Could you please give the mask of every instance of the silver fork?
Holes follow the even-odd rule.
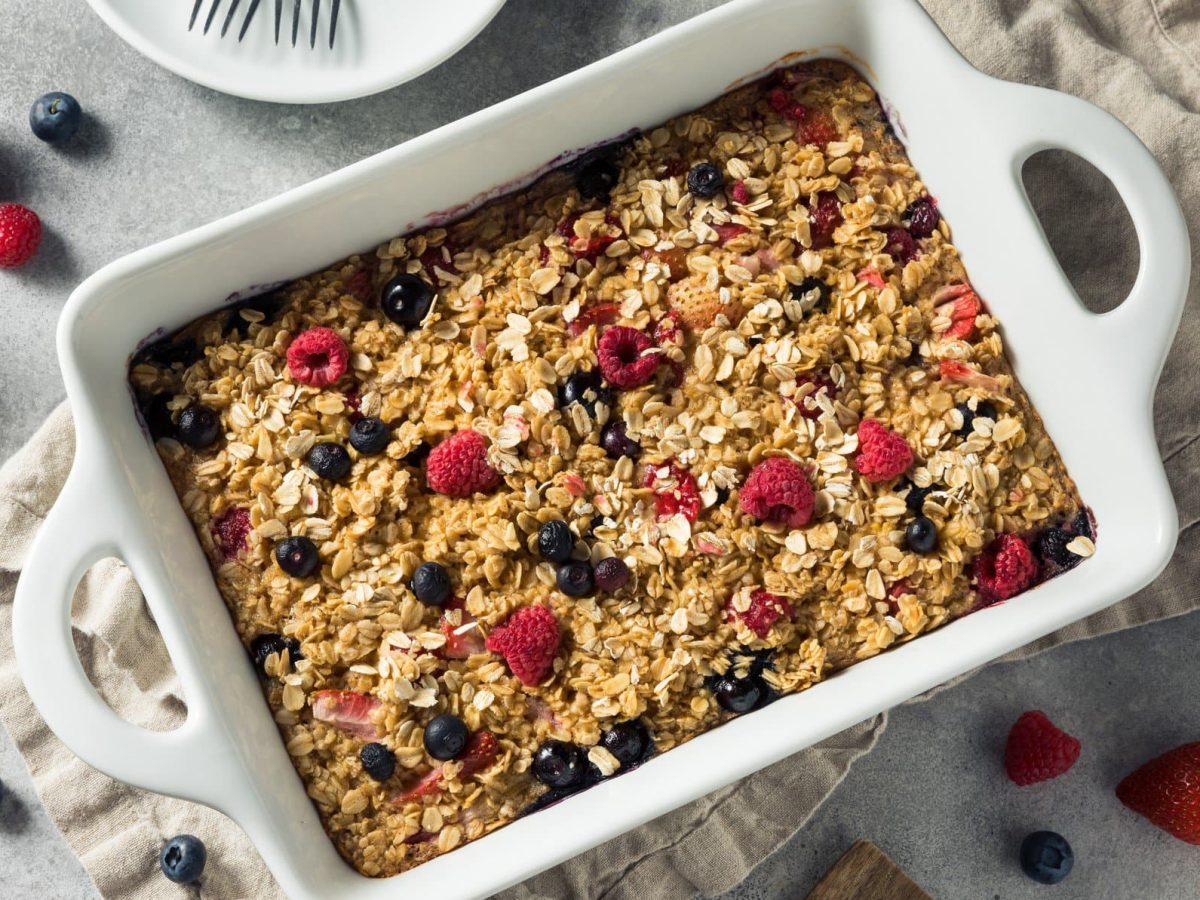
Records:
[[[310,47],[315,47],[317,37],[321,0],[312,0],[312,7],[310,19]],[[242,40],[260,4],[260,0],[251,0],[238,33],[238,42]],[[302,0],[293,0],[292,21],[292,47],[296,46],[300,24]],[[329,46],[333,49],[341,0],[332,0],[329,31]],[[224,38],[233,21],[241,0],[231,0],[219,35]],[[274,38],[278,45],[283,14],[284,0],[275,0]],[[211,4],[203,26],[203,33],[207,34],[214,21],[223,0],[211,0]],[[195,0],[189,21],[188,30],[193,30],[205,0]]]

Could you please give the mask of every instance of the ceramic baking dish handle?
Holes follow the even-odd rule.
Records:
[[[205,781],[213,775],[210,763],[221,755],[201,726],[202,714],[190,705],[186,723],[174,731],[152,732],[124,721],[99,695],[83,669],[74,644],[71,619],[72,600],[77,585],[93,563],[108,557],[124,558],[116,518],[100,512],[120,509],[109,479],[77,461],[85,456],[80,453],[60,496],[38,532],[24,565],[14,600],[13,634],[19,668],[30,697],[49,726],[70,750],[97,769],[117,779],[155,792],[194,798],[203,792]]]
[[[1151,153],[1128,127],[1110,114],[1088,102],[1060,92],[1024,85],[1006,85],[1007,89],[1018,95],[1010,108],[1022,111],[1006,124],[1004,131],[1014,143],[1014,175],[1022,191],[1021,168],[1031,155],[1043,149],[1065,149],[1089,161],[1110,179],[1129,211],[1137,236],[1141,256],[1136,280],[1124,302],[1110,313],[1085,316],[1081,327],[1091,330],[1100,346],[1095,349],[1121,361],[1122,374],[1145,398],[1150,399],[1183,309],[1190,273],[1190,250],[1186,224],[1173,189]]]

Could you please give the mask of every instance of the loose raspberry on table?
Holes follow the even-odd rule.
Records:
[[[639,330],[625,326],[612,326],[605,330],[599,341],[597,352],[600,370],[607,382],[621,391],[638,387],[650,381],[653,377],[661,359],[661,354],[657,352],[646,353],[655,346],[651,338]]]
[[[1079,758],[1081,746],[1078,740],[1055,726],[1041,710],[1033,710],[1022,713],[1008,734],[1004,757],[1005,769],[1009,779],[1019,786],[1025,786],[1054,778],[1068,771]]]
[[[467,497],[478,492],[487,492],[497,487],[501,479],[500,473],[487,462],[487,445],[483,436],[472,428],[457,432],[444,440],[431,450],[426,461],[426,481],[431,490],[452,497]]]
[[[858,428],[859,452],[855,459],[855,469],[872,483],[887,481],[899,477],[913,464],[913,453],[905,438],[897,432],[888,429],[875,419],[864,419]]]
[[[492,629],[485,642],[486,648],[503,656],[513,674],[527,685],[537,685],[552,668],[561,638],[558,623],[554,614],[548,607],[536,605],[523,607],[513,612],[505,622]]]
[[[753,591],[750,595],[748,608],[744,610],[737,609],[736,600],[732,599],[727,603],[725,611],[727,619],[740,621],[761,640],[766,638],[775,622],[784,617],[791,618],[794,614],[794,608],[788,600],[760,588]]]
[[[17,268],[27,263],[34,255],[39,247],[43,231],[39,217],[33,211],[22,205],[14,203],[0,203],[0,268]]]
[[[1175,837],[1190,844],[1200,845],[1200,742],[1192,742],[1180,746],[1149,761],[1123,779],[1116,788],[1117,797],[1126,807],[1148,819],[1151,823]]]
[[[682,514],[690,522],[694,522],[702,506],[698,484],[694,476],[686,469],[672,459],[663,464],[653,465],[648,468],[644,478],[643,485],[654,490],[655,496],[656,519],[661,520],[667,519],[676,514]]]
[[[986,604],[1008,599],[1024,591],[1036,581],[1039,570],[1038,564],[1026,540],[1015,534],[1001,534],[975,560],[972,570],[978,591]]]
[[[802,527],[810,521],[813,512],[814,494],[809,479],[808,471],[802,465],[784,457],[771,457],[761,462],[752,469],[739,493],[739,506],[742,511],[764,522],[784,524],[792,528]]]
[[[348,366],[349,356],[348,350],[343,340],[334,330],[324,327],[315,327],[302,332],[293,339],[287,350],[287,365],[294,379],[302,383],[317,387],[324,387],[334,383],[344,374]]]
[[[229,507],[213,523],[213,534],[219,549],[226,559],[231,559],[240,555],[246,549],[248,536],[252,529],[249,511],[241,507]]]
[[[814,249],[819,249],[830,246],[833,242],[833,231],[843,223],[843,217],[839,201],[836,194],[832,192],[822,192],[817,195],[817,199],[810,211],[810,226],[811,244]]]

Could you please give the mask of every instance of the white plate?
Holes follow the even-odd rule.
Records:
[[[480,32],[503,6],[502,0],[342,0],[333,50],[328,45],[331,0],[320,0],[316,48],[309,46],[310,17],[314,0],[302,0],[298,46],[291,47],[292,0],[284,0],[279,44],[274,39],[275,0],[262,0],[242,42],[236,38],[252,0],[241,0],[225,38],[219,34],[232,0],[205,0],[194,29],[187,28],[194,0],[88,0],[93,9],[122,39],[156,63],[188,79],[222,92],[251,99],[287,103],[317,103],[347,100],[376,93],[412,79],[450,57]],[[213,2],[221,3],[208,34],[203,34],[203,25]]]

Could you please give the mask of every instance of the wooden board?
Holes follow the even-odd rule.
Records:
[[[930,896],[919,887],[874,844],[865,840],[858,840],[831,868],[808,896],[806,900],[933,900]]]

